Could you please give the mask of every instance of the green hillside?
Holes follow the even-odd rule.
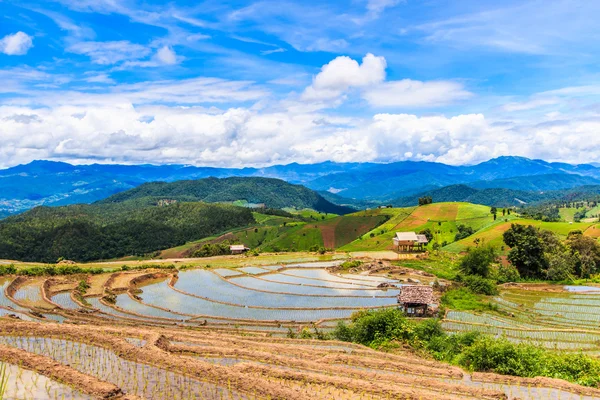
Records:
[[[245,208],[219,204],[193,203],[178,203],[160,206],[150,205],[142,198],[114,204],[79,205],[54,208],[40,207],[16,216],[0,221],[0,259],[47,262],[55,262],[60,257],[76,261],[86,261],[115,258],[130,255],[141,255],[179,245],[237,227],[250,225],[256,223],[251,211]]]
[[[341,248],[341,250],[352,251],[380,251],[393,249],[393,238],[396,232],[407,231],[414,231],[418,232],[428,229],[433,233],[434,237],[428,247],[431,248],[435,242],[442,246],[444,242],[452,243],[458,231],[458,225],[469,226],[475,231],[495,222],[490,212],[490,207],[466,203],[435,203],[419,207],[387,209],[382,210],[395,215],[387,223],[364,235],[355,241]]]
[[[158,200],[183,201],[200,201],[210,203],[232,203],[236,205],[253,207],[263,205],[269,208],[283,209],[287,208],[300,209],[310,209],[325,213],[346,214],[355,211],[351,208],[334,204],[324,198],[314,191],[300,185],[294,185],[278,179],[251,177],[234,177],[221,179],[213,178],[179,181],[170,183],[162,182],[147,183],[133,189],[119,193],[97,203],[100,204],[108,204],[143,198],[154,198]]]

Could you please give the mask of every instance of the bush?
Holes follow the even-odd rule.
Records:
[[[352,261],[347,261],[341,264],[340,267],[341,269],[345,271],[350,269],[360,267],[363,263],[363,262],[358,260],[354,260]]]
[[[359,311],[353,314],[351,326],[340,323],[332,335],[339,340],[347,340],[349,338],[354,342],[373,347],[379,347],[388,341],[399,340],[409,340],[414,338],[414,326],[404,315],[401,311],[395,308],[390,308],[381,310],[369,310]]]
[[[527,344],[515,344],[504,338],[494,339],[488,336],[481,336],[470,346],[464,349],[460,357],[459,364],[472,370],[484,372],[495,372],[501,374],[525,377],[535,377],[542,375],[542,363],[543,349]]]
[[[496,278],[499,283],[516,282],[520,280],[520,275],[517,269],[513,265],[510,264],[506,265],[500,265],[497,270]]]
[[[7,275],[12,275],[16,274],[17,270],[13,263],[9,265],[0,265],[0,276]]]
[[[470,291],[476,294],[490,295],[494,295],[498,294],[497,286],[495,281],[491,279],[487,279],[477,275],[469,275],[461,277],[462,282]]]

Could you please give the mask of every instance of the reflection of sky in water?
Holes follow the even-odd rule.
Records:
[[[77,309],[81,308],[78,304],[73,301],[71,297],[70,292],[62,292],[52,296],[51,301],[66,309]]]
[[[179,315],[163,310],[148,306],[132,299],[129,295],[125,293],[117,296],[117,300],[116,305],[126,310],[130,311],[146,316],[149,318],[155,317],[160,318],[167,318],[177,320],[184,320],[190,318],[188,317]]]
[[[232,303],[240,305],[270,307],[274,308],[283,307],[306,308],[359,307],[371,307],[396,304],[396,297],[378,298],[369,297],[365,298],[351,297],[322,297],[268,293],[261,292],[242,288],[225,281],[209,271],[203,270],[193,270],[180,273],[176,287],[188,293],[209,298],[213,300]],[[393,293],[380,291],[379,296],[393,296]],[[340,295],[334,291],[330,290],[329,295]],[[237,278],[236,283],[244,284]],[[363,292],[362,296],[368,295]],[[246,277],[252,279],[256,278]]]
[[[247,308],[243,306],[233,306],[214,302],[182,294],[171,289],[166,282],[161,282],[156,284],[145,287],[141,297],[145,303],[162,307],[181,313],[241,319],[268,320],[274,320],[315,321],[326,318],[348,318],[355,310],[292,310]],[[234,302],[236,299],[230,297],[230,302]]]
[[[287,276],[279,275],[271,275],[261,277],[263,279],[257,279],[253,277],[242,277],[230,278],[230,281],[248,288],[273,292],[279,292],[301,294],[326,295],[353,296],[394,296],[398,294],[398,289],[378,290],[375,289],[361,290],[367,287],[342,285],[342,287],[327,287],[329,282],[310,281],[301,285],[288,284],[284,281],[294,282],[300,279]],[[277,282],[280,278],[284,278],[281,282]]]
[[[600,292],[600,287],[586,286],[564,286],[564,289],[570,292]]]
[[[6,370],[8,378],[7,381],[7,388],[4,394],[4,399],[52,399],[79,400],[94,399],[95,397],[84,394],[66,385],[57,382],[35,372],[21,368],[17,366],[8,364]]]
[[[26,311],[26,309],[22,307],[21,307],[14,303],[5,296],[5,291],[6,287],[10,284],[11,280],[12,279],[6,278],[0,278],[0,306],[6,307],[10,307],[16,310]]]

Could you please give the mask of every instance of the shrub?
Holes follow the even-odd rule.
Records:
[[[467,249],[468,253],[460,260],[459,268],[465,275],[478,275],[484,277],[488,277],[491,265],[497,260],[497,252],[495,248],[489,245]]]
[[[504,338],[494,339],[488,336],[481,336],[470,346],[465,348],[460,357],[459,364],[472,370],[486,372],[494,372],[507,375],[511,375],[525,377],[533,377],[541,375],[543,350],[541,348],[526,344],[515,344]]]
[[[468,275],[461,277],[461,279],[465,286],[472,292],[476,294],[490,295],[494,295],[498,294],[497,286],[495,281],[491,279],[487,279],[477,275]]]
[[[497,281],[500,283],[515,282],[520,280],[520,275],[517,269],[513,265],[509,264],[507,265],[500,265],[497,270],[496,277]]]

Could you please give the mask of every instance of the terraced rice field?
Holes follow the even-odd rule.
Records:
[[[506,290],[491,300],[499,309],[498,313],[477,314],[470,312],[460,312],[452,311],[447,314],[443,324],[446,330],[456,332],[476,330],[493,335],[506,337],[514,342],[528,342],[548,348],[569,351],[582,351],[596,354],[600,349],[600,292],[597,288],[573,287],[571,292],[551,292],[528,290]]]
[[[509,378],[492,374],[468,374],[457,368],[402,352],[395,354],[381,353],[359,345],[332,341],[299,340],[258,336],[243,336],[211,330],[192,330],[169,327],[94,325],[43,324],[20,321],[4,321],[0,326],[0,361],[9,364],[9,398],[90,399],[162,399],[249,400],[352,399],[361,400],[406,399],[466,400],[485,399],[586,399],[600,399],[600,390],[582,387],[559,380],[545,379]]]
[[[122,271],[103,277],[75,277],[67,279],[7,278],[0,281],[0,362],[7,363],[10,374],[8,398],[86,399],[91,398],[134,399],[320,399],[494,399],[507,398],[600,399],[600,391],[553,380],[513,379],[490,374],[469,375],[456,368],[403,353],[394,355],[377,352],[361,346],[333,341],[294,340],[285,338],[289,331],[298,332],[303,329],[327,331],[359,309],[395,306],[398,288],[381,289],[376,286],[383,282],[400,284],[383,276],[338,274],[327,271],[332,262],[210,269]],[[593,306],[600,305],[600,293],[550,293],[541,299],[531,292],[509,290],[494,300],[506,315],[479,315],[450,311],[443,325],[450,331],[478,329],[491,334],[504,335],[515,341],[526,340],[559,350],[597,352],[600,335]],[[81,297],[72,290],[85,278],[93,287]],[[535,311],[528,317],[528,306]]]
[[[383,277],[336,275],[326,270],[337,262],[317,262],[285,265],[245,266],[234,268],[203,268],[184,270],[116,272],[105,277],[85,277],[91,284],[90,293],[78,298],[75,289],[80,278],[62,279],[29,278],[3,279],[0,283],[0,315],[13,314],[22,319],[60,321],[67,319],[78,321],[116,320],[128,323],[141,323],[157,325],[207,326],[222,329],[234,328],[238,331],[263,332],[272,335],[286,335],[290,328],[299,331],[306,327],[312,328],[331,329],[337,321],[349,318],[351,314],[360,309],[395,306],[399,288],[380,289],[376,286],[382,282],[395,282]]]

